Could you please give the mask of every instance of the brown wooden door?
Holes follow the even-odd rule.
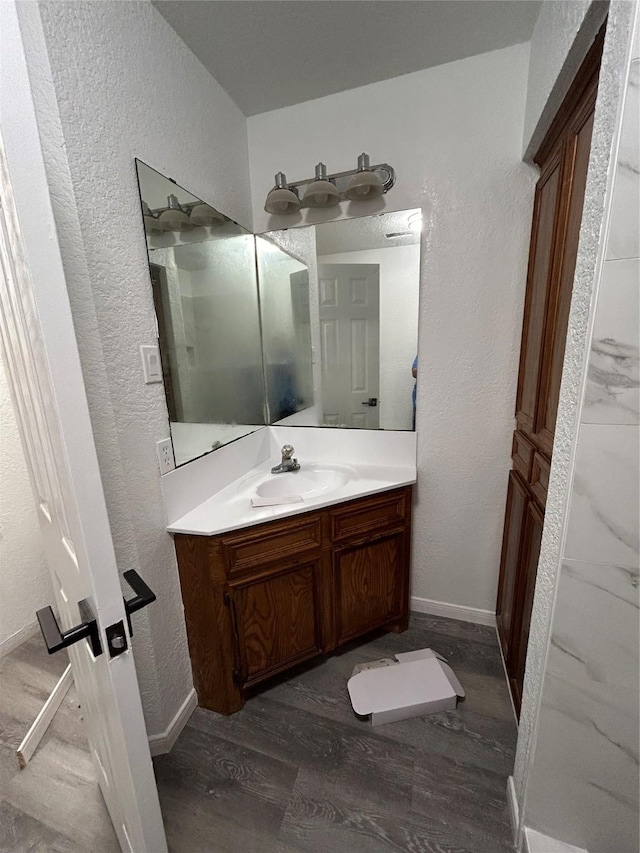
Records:
[[[529,501],[526,506],[522,536],[521,566],[523,570],[518,574],[521,587],[517,592],[516,600],[520,612],[514,627],[508,663],[508,673],[514,704],[518,713],[520,711],[530,624],[538,562],[541,543],[544,517],[542,511],[533,501]]]
[[[333,558],[335,585],[335,610],[337,643],[342,643],[402,617],[404,588],[406,535],[400,531],[372,543],[349,546],[336,551]]]
[[[516,418],[519,429],[527,436],[534,432],[539,386],[539,379],[543,353],[542,344],[553,282],[552,275],[553,248],[556,237],[561,193],[562,163],[562,152],[558,147],[543,168],[535,190],[533,222],[521,349],[519,379],[516,406]]]
[[[515,707],[519,714],[530,624],[560,388],[567,330],[588,166],[600,61],[604,36],[603,30],[586,58],[535,159],[541,170],[535,193],[516,405],[516,428],[513,445],[513,468],[509,480],[497,605],[497,625]]]
[[[542,452],[551,457],[557,412],[573,283],[574,278],[593,126],[596,89],[595,84],[570,124],[563,148],[566,175],[563,190],[566,202],[566,212],[562,210],[564,235],[561,243],[556,249],[558,270],[554,277],[541,349],[542,359],[534,427],[535,443]]]
[[[514,470],[509,473],[508,489],[502,552],[502,574],[496,610],[497,625],[505,661],[509,661],[515,620],[514,616],[517,605],[516,598],[522,536],[525,515],[529,501],[529,494],[526,482]]]
[[[234,633],[236,637],[240,681],[242,685],[250,685],[321,652],[321,638],[319,590],[320,560],[299,566],[255,575],[229,585]]]

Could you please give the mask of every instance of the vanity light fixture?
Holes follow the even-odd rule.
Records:
[[[340,200],[340,194],[337,188],[327,177],[327,170],[325,164],[321,162],[315,166],[315,180],[307,186],[303,198],[303,205],[310,207],[324,208],[334,206],[338,204]]]
[[[163,232],[163,228],[159,224],[157,215],[153,214],[149,206],[146,202],[142,201],[144,225],[146,233],[150,235],[155,234],[159,234]]]
[[[213,225],[222,225],[227,219],[211,206],[203,202],[199,202],[192,207],[189,216],[190,222],[193,226],[200,227],[205,227]]]
[[[379,196],[383,194],[384,190],[382,182],[378,174],[370,168],[369,156],[363,152],[358,158],[358,166],[356,174],[350,180],[345,194],[348,199],[357,201],[368,200]]]
[[[315,177],[288,183],[283,173],[279,172],[276,176],[276,186],[268,193],[264,208],[267,213],[284,215],[295,213],[302,207],[324,208],[333,206],[344,200],[367,201],[379,197],[393,187],[396,178],[394,169],[386,163],[371,166],[368,154],[364,153],[358,157],[358,168],[343,172],[328,174],[323,163],[316,164]],[[301,191],[303,200],[298,197]]]
[[[299,197],[296,190],[291,189],[287,183],[285,174],[279,171],[275,176],[275,186],[268,194],[265,203],[264,208],[267,213],[276,214],[292,214],[299,210],[301,205]]]
[[[188,214],[183,209],[175,195],[172,194],[168,196],[168,207],[160,213],[158,221],[161,227],[165,231],[182,231],[192,227]]]

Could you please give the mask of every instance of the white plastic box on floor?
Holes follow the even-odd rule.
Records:
[[[397,654],[394,659],[385,659],[369,664],[361,664],[356,666],[347,686],[354,711],[361,716],[371,715],[372,727],[445,710],[455,709],[459,697],[464,699],[465,691],[446,660],[431,649],[427,648],[410,652]]]

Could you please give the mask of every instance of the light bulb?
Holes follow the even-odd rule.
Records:
[[[314,181],[308,184],[304,193],[303,202],[305,206],[321,208],[334,206],[340,202],[340,195],[334,184],[328,179],[326,167],[323,163],[318,163],[315,170],[315,177]]]

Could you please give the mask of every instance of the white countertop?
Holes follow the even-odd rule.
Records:
[[[358,464],[339,466],[349,470],[348,481],[336,489],[306,499],[298,503],[285,503],[272,506],[252,507],[251,498],[256,494],[255,487],[271,476],[270,471],[273,464],[273,459],[257,466],[198,505],[167,527],[168,532],[209,536],[303,513],[415,483],[417,475],[416,466],[406,467]],[[284,473],[275,476],[282,477],[291,477],[294,484],[295,474]],[[307,460],[302,469],[314,467],[314,463]],[[318,467],[329,467],[319,461]]]

